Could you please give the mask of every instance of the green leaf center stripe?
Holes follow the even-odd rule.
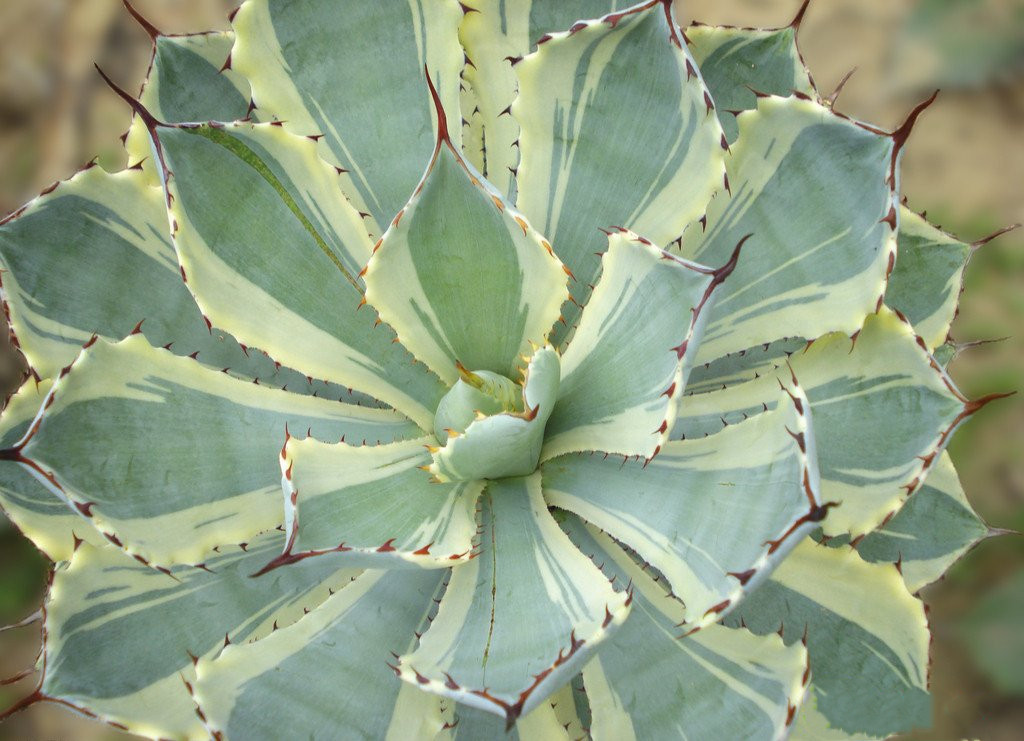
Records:
[[[680,250],[683,255],[709,265],[722,261],[738,237],[754,234],[731,279],[721,292],[697,360],[703,362],[780,337],[817,337],[829,331],[855,332],[880,302],[896,247],[896,185],[887,180],[895,151],[893,141],[836,115],[826,107],[801,97],[759,97],[757,108],[738,116],[739,136],[725,161],[732,192],[718,194],[710,203],[700,227],[684,232]]]
[[[429,98],[422,77],[426,65],[451,117],[448,122],[457,141],[461,133],[458,114],[459,74],[464,57],[456,35],[463,12],[454,0],[383,0],[378,2],[307,0],[285,3],[257,0],[244,3],[232,20],[236,36],[231,65],[251,82],[255,103],[267,118],[276,118],[292,133],[323,136],[319,146],[324,156],[343,169],[342,185],[358,210],[372,213],[371,231],[379,235],[408,198],[418,180],[434,139]]]
[[[723,186],[723,134],[705,86],[680,37],[669,3],[656,0],[595,20],[574,24],[569,31],[544,36],[536,51],[515,65],[520,91],[510,110],[521,126],[518,207],[547,233],[559,254],[583,286],[592,283],[599,269],[600,229],[621,225],[660,244],[669,244],[702,212],[713,192]],[[576,321],[580,309],[572,304],[563,308],[569,328],[556,328],[553,341],[560,346]]]
[[[181,126],[182,130],[201,136],[225,148],[251,167],[272,186],[282,200],[323,252],[334,264],[346,279],[358,292],[362,293],[362,288],[352,272],[344,266],[340,259],[329,246],[270,167],[250,148],[240,140],[227,134],[215,126]]]
[[[422,365],[417,365],[387,327],[379,327],[371,311],[358,311],[365,297],[353,282],[337,279],[337,265],[323,245],[324,241],[351,274],[368,259],[373,247],[359,214],[341,192],[336,171],[318,156],[315,142],[274,125],[242,123],[226,124],[218,129],[223,135],[237,139],[263,161],[276,177],[275,183],[231,149],[181,127],[155,127],[170,176],[167,181],[168,205],[175,247],[188,287],[211,325],[228,330],[245,343],[265,350],[271,357],[314,378],[326,379],[369,394],[410,416],[426,429],[445,386]],[[323,241],[318,241],[293,211],[297,204]],[[280,186],[292,196],[290,203],[280,196]]]
[[[277,577],[272,589],[249,575],[280,546],[281,533],[269,532],[254,539],[244,547],[230,546],[211,557],[205,570],[177,566],[170,575],[153,570],[114,548],[83,545],[74,552],[69,564],[57,571],[45,613],[43,681],[40,690],[44,698],[87,709],[104,721],[125,724],[130,731],[153,738],[200,738],[202,727],[184,682],[194,681],[193,657],[212,657],[221,651],[226,641],[240,643],[264,638],[280,627],[290,625],[348,583],[359,572],[339,569],[337,564],[324,562],[305,564]]]
[[[285,528],[289,538],[283,553],[265,566],[263,572],[309,558],[331,553],[346,553],[361,556],[360,563],[389,568],[407,563],[426,568],[445,568],[467,560],[475,545],[477,500],[484,486],[480,480],[450,484],[432,483],[425,469],[431,457],[426,449],[435,438],[422,437],[391,444],[360,446],[343,443],[327,444],[311,438],[289,438],[282,450],[280,462],[285,499]]]
[[[542,467],[545,499],[549,505],[569,510],[626,544],[657,569],[686,606],[683,629],[694,631],[717,621],[759,584],[796,544],[826,517],[830,507],[822,504],[818,492],[819,479],[808,401],[801,388],[786,389],[778,408],[703,439],[668,442],[656,458],[646,464],[622,462],[597,455],[571,455],[547,461]],[[723,451],[738,452],[731,460]]]
[[[619,455],[652,458],[666,443],[710,307],[720,286],[736,264],[737,246],[733,259],[716,271],[666,253],[646,239],[627,230],[608,233],[608,250],[602,256],[602,275],[583,313],[578,328],[563,356],[558,402],[547,427],[542,459],[547,460],[563,453],[596,450]]]
[[[365,571],[301,620],[254,643],[230,645],[213,660],[201,659],[197,666],[196,702],[208,719],[208,732],[246,741],[276,741],[282,737],[313,739],[358,738],[400,741],[437,738],[444,724],[440,699],[396,679],[389,665],[396,653],[413,649],[445,587],[446,570]],[[279,572],[282,577],[295,566]]]
[[[885,301],[887,305],[905,315],[931,350],[945,342],[956,314],[964,273],[972,252],[971,246],[933,226],[924,217],[901,205],[899,213],[898,256],[886,288]]]
[[[624,626],[609,639],[595,658],[583,668],[583,680],[594,715],[589,729],[595,741],[631,741],[666,738],[715,739],[778,739],[784,737],[786,728],[805,693],[807,676],[807,650],[798,642],[787,647],[778,635],[759,636],[713,624],[685,637],[678,636],[685,609],[646,568],[637,564],[607,535],[567,513],[562,526],[574,542],[620,585],[630,584],[635,606]]]
[[[436,617],[415,651],[399,658],[396,671],[405,680],[423,689],[505,717],[510,724],[565,684],[628,616],[629,598],[624,592],[616,592],[597,568],[568,540],[548,511],[541,494],[539,473],[528,477],[491,481],[482,502],[480,526],[491,535],[478,556],[455,570]]]
[[[924,605],[909,593],[897,569],[890,564],[868,564],[850,547],[830,548],[805,539],[758,590],[749,596],[725,621],[730,625],[742,624],[760,636],[781,629],[785,643],[792,644],[806,637],[818,707],[834,727],[847,731],[884,735],[926,724],[931,717],[927,683],[929,634]],[[856,694],[849,691],[851,686],[857,686]]]
[[[542,343],[559,315],[561,304],[568,298],[567,277],[570,273],[556,257],[549,243],[483,180],[449,138],[445,114],[439,97],[431,84],[440,134],[432,158],[418,187],[374,249],[365,270],[366,299],[395,330],[402,344],[449,384],[459,379],[456,369],[458,362],[473,370],[486,370],[513,378],[531,344]]]
[[[730,144],[736,140],[738,133],[737,112],[756,108],[757,98],[755,92],[789,96],[794,91],[815,97],[816,92],[800,57],[796,41],[796,28],[792,26],[775,29],[754,29],[710,26],[695,24],[686,29],[693,55],[716,104],[716,111]]]
[[[294,394],[240,380],[149,345],[141,335],[133,335],[117,344],[96,341],[55,384],[27,436],[6,453],[58,496],[67,500],[115,544],[143,560],[161,565],[202,562],[215,546],[244,540],[278,525],[282,519],[280,472],[276,458],[288,424],[330,441],[345,435],[374,442],[419,436],[416,426],[393,410],[368,408]]]
[[[942,452],[921,487],[885,526],[868,534],[857,546],[858,553],[867,561],[898,563],[908,589],[914,593],[941,577],[955,561],[980,540],[993,534],[972,508],[964,493],[948,452]]]

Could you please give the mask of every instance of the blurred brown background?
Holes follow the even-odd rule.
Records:
[[[937,87],[944,89],[937,102],[923,115],[906,150],[902,188],[915,210],[927,209],[932,220],[971,241],[1024,217],[1024,0],[814,0],[800,31],[801,48],[820,89],[827,94],[850,68],[859,67],[836,105],[843,112],[888,128],[896,126],[910,108]],[[126,15],[119,0],[0,0],[0,216],[95,156],[110,170],[124,165],[118,136],[127,128],[128,110],[103,85],[91,66],[94,61],[129,89],[141,82],[150,55],[149,37]],[[934,630],[932,684],[935,695],[935,728],[911,738],[1018,741],[1024,734],[1024,537],[1008,536],[983,542],[940,583],[925,590]],[[979,348],[955,361],[952,374],[970,396],[1024,388],[1024,233],[1023,229],[982,248],[973,258],[954,335],[959,341],[1007,337],[1005,341]],[[993,526],[1024,531],[1024,402],[1018,397],[986,408],[958,434],[950,448],[966,490],[979,513]],[[0,515],[0,626],[32,611],[40,596],[45,565]],[[787,23],[800,0],[690,0],[679,7],[680,20],[771,27]],[[77,718],[59,707],[37,706],[0,726],[0,739],[81,739],[126,737]],[[225,28],[232,0],[136,0],[135,6],[165,33]],[[0,678],[29,665],[38,645],[36,628],[0,633]],[[20,373],[17,358],[0,346],[0,383],[15,383]],[[31,690],[31,680],[0,688],[0,709]]]

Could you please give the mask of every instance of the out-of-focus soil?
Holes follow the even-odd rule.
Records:
[[[126,107],[107,91],[92,68],[93,61],[130,89],[143,78],[149,57],[149,39],[126,15],[119,0],[3,0],[0,4],[0,215],[12,210],[55,179],[64,178],[95,154],[110,169],[123,162],[118,137],[128,124]],[[1024,221],[1024,81],[1010,78],[995,86],[945,92],[921,118],[904,156],[902,189],[911,203],[974,240],[999,225]],[[893,129],[914,105],[931,93],[928,73],[942,49],[901,53],[900,32],[915,3],[911,0],[815,0],[800,30],[801,49],[821,91],[831,91],[848,70],[858,67],[836,105],[844,113]],[[1015,741],[1023,736],[1024,701],[1000,694],[974,663],[963,637],[963,619],[990,588],[1003,583],[1024,564],[1024,538],[1005,537],[984,542],[942,582],[926,590],[934,632],[932,682],[935,698],[935,729],[912,736],[916,739],[980,738],[989,741]],[[973,351],[953,364],[954,377],[969,396],[1021,387],[1024,373],[1024,236],[1012,235],[978,250],[968,274],[968,290],[953,334],[961,341],[1010,336],[1006,341]],[[982,515],[994,526],[1024,529],[1024,403],[1014,400],[987,408],[959,434],[951,449],[969,496]],[[768,27],[783,25],[794,15],[800,0],[691,0],[679,6],[680,20]],[[0,738],[41,739],[115,738],[125,735],[80,719],[58,706],[35,706],[0,727]],[[228,0],[137,0],[134,4],[164,32],[182,32],[227,27]],[[0,677],[30,664],[39,636],[27,629],[0,635]],[[20,369],[12,353],[0,351],[0,383],[16,380]],[[0,531],[4,570],[24,547]],[[31,689],[31,679],[0,692],[0,706]]]

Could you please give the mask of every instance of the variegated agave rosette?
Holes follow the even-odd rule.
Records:
[[[442,0],[248,0],[232,17],[232,31],[167,37],[139,18],[154,40],[154,61],[139,101],[114,86],[136,112],[125,142],[132,166],[113,174],[91,166],[43,194],[0,225],[4,299],[14,338],[34,371],[0,419],[0,502],[11,520],[56,563],[40,618],[44,627],[37,686],[7,713],[47,700],[150,737],[581,738],[874,738],[929,722],[927,618],[916,592],[989,532],[967,503],[944,448],[956,427],[987,400],[964,399],[943,369],[958,347],[947,337],[971,246],[940,231],[899,203],[899,155],[922,105],[892,134],[842,116],[815,88],[794,44],[799,20],[776,31],[677,25],[669,2]]]

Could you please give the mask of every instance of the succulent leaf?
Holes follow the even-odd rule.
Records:
[[[344,433],[355,440],[385,441],[420,434],[414,425],[392,410],[374,409],[294,394],[238,380],[152,346],[135,334],[115,345],[100,340],[86,349],[72,367],[53,386],[39,418],[21,441],[5,452],[5,461],[15,461],[92,521],[114,543],[144,560],[164,566],[179,563],[200,563],[216,545],[242,541],[281,523],[279,454],[286,424],[335,441]]]
[[[697,438],[769,408],[778,400],[777,387],[794,373],[809,397],[816,436],[822,500],[839,502],[822,524],[827,535],[864,534],[876,528],[915,491],[956,427],[978,406],[963,399],[945,374],[922,347],[910,326],[884,307],[878,314],[870,315],[854,340],[841,333],[827,334],[789,357],[790,365],[758,379],[716,391],[684,397],[672,437]]]
[[[139,101],[99,73],[135,114],[124,140],[132,167],[114,175],[89,165],[0,222],[0,299],[31,376],[0,416],[0,506],[56,563],[42,607],[19,624],[44,621],[39,685],[0,716],[49,701],[150,738],[366,737],[391,739],[874,738],[928,722],[928,629],[923,603],[912,596],[982,538],[994,534],[967,503],[945,448],[959,424],[1001,393],[968,401],[944,369],[967,346],[949,337],[966,261],[991,236],[968,245],[898,205],[900,155],[926,100],[891,134],[838,113],[815,89],[795,42],[807,1],[787,28],[678,28],[670,0],[440,0],[248,0],[231,17],[233,31],[166,37],[124,2],[153,41],[153,64]]]
[[[560,368],[558,353],[548,345],[534,353],[525,371],[523,386],[523,410],[519,412],[506,412],[478,418],[467,427],[464,433],[454,435],[439,449],[433,451],[433,461],[428,470],[440,481],[466,481],[476,479],[526,475],[536,470],[544,441],[545,427],[556,403],[560,380]]]
[[[524,412],[521,390],[510,378],[485,370],[469,371],[459,364],[460,377],[440,402],[435,414],[434,431],[436,440],[443,443],[451,437],[464,432],[479,416],[488,416],[505,412]]]
[[[909,590],[914,593],[938,579],[975,544],[993,534],[968,502],[948,453],[942,452],[920,487],[892,519],[880,528],[868,534],[857,545],[857,551],[866,561],[897,563]]]
[[[127,335],[140,320],[145,320],[140,328],[153,344],[175,343],[177,352],[200,351],[204,359],[214,350],[209,331],[178,273],[173,248],[166,236],[166,214],[159,189],[148,187],[144,174],[134,169],[111,175],[94,165],[41,196],[0,226],[0,256],[4,262],[3,287],[11,325],[21,351],[40,378],[52,378],[78,355],[82,345],[94,334],[116,341]],[[116,293],[107,290],[112,280],[119,284]],[[67,249],[72,243],[80,249]]]
[[[849,548],[828,548],[807,540],[797,547],[764,584],[726,618],[727,625],[743,625],[760,635],[780,630],[787,645],[806,638],[818,710],[833,727],[848,732],[881,735],[929,724],[931,708],[927,687],[929,632],[923,604],[910,595],[897,569],[888,564],[868,564]]]
[[[513,377],[531,343],[543,343],[568,296],[566,272],[547,241],[502,199],[492,193],[442,131],[421,184],[374,249],[365,270],[366,298],[411,352],[450,385],[459,378],[457,365]]]
[[[232,21],[237,40],[231,54],[232,66],[250,81],[254,101],[265,121],[274,116],[293,134],[321,137],[321,152],[344,172],[344,190],[359,211],[369,213],[374,223],[367,227],[379,236],[415,187],[435,140],[430,98],[421,81],[425,65],[448,113],[448,128],[456,145],[460,140],[458,85],[463,56],[457,37],[462,11],[455,0],[389,0],[373,3],[327,0],[304,0],[287,4],[257,0],[242,4]]]
[[[248,81],[227,65],[235,35],[230,32],[210,32],[177,36],[158,35],[153,41],[153,54],[149,73],[138,100],[159,120],[169,123],[211,121],[233,121],[245,118],[249,113],[250,91]],[[153,185],[159,184],[158,158],[153,155],[149,134],[141,117],[135,116],[124,142],[130,166],[141,165]]]
[[[445,568],[467,560],[476,536],[476,503],[483,488],[482,482],[432,483],[424,470],[431,459],[428,449],[434,437],[422,437],[390,444],[355,447],[358,442],[329,444],[310,438],[289,440],[282,452],[281,465],[285,495],[285,529],[290,536],[284,553],[271,565],[284,565],[311,556],[337,552],[374,555],[383,567],[393,567],[395,557],[428,568]]]
[[[716,622],[762,580],[826,514],[818,493],[818,475],[807,399],[798,387],[776,409],[702,439],[669,442],[649,465],[618,461],[598,454],[565,456],[547,461],[542,467],[545,498],[547,503],[573,512],[635,550],[665,577],[673,592],[686,606],[682,619],[683,631]]]
[[[514,201],[516,192],[515,174],[519,158],[518,146],[519,126],[509,109],[517,94],[517,80],[511,62],[535,50],[537,41],[548,31],[568,28],[578,19],[599,17],[630,5],[629,0],[562,0],[558,2],[486,0],[466,0],[461,3],[464,15],[459,27],[459,38],[468,59],[461,76],[469,92],[463,103],[463,116],[468,119],[469,131],[464,133],[464,149],[469,160],[504,195]]]
[[[454,570],[436,617],[416,650],[398,659],[398,671],[403,679],[426,690],[505,717],[509,724],[539,706],[551,693],[566,684],[606,638],[623,622],[630,608],[627,594],[615,591],[596,567],[571,543],[548,512],[541,494],[540,473],[527,477],[490,481],[483,497],[480,523],[482,534],[479,556]]]
[[[98,531],[63,499],[57,496],[22,467],[6,463],[0,465],[0,511],[51,560],[56,562],[69,560],[77,542],[85,541],[93,545],[101,545],[106,542]],[[49,380],[37,384],[29,380],[9,400],[0,419],[0,449],[12,448],[23,438],[36,416],[52,385]]]
[[[429,608],[443,589],[444,570],[366,571],[302,620],[253,644],[228,646],[215,660],[198,662],[195,696],[211,731],[247,739],[280,739],[282,717],[289,718],[289,734],[309,738],[334,737],[340,727],[365,738],[430,738],[442,730],[440,704],[435,697],[396,680],[386,661],[416,644],[415,632],[424,630],[430,617]],[[331,682],[311,682],[311,677],[331,675]]]
[[[316,380],[277,364],[258,349],[240,346],[235,339],[207,323],[182,279],[175,252],[168,234],[166,209],[159,189],[147,185],[144,174],[133,168],[112,175],[93,165],[61,183],[0,224],[0,259],[3,265],[3,294],[16,345],[23,352],[37,378],[52,378],[73,361],[93,334],[116,342],[135,330],[141,332],[153,346],[163,346],[179,355],[189,355],[210,366],[244,378],[306,394],[312,394],[359,403],[377,403],[371,398]]]
[[[785,96],[795,92],[816,98],[817,93],[801,58],[796,42],[797,29],[792,25],[776,29],[761,29],[724,27],[695,24],[686,30],[693,56],[700,68],[706,84],[716,104],[716,112],[730,144],[736,141],[739,132],[737,118],[739,112],[757,108],[757,93]]]
[[[899,218],[898,256],[886,290],[885,298],[887,305],[903,313],[924,340],[929,349],[933,350],[945,342],[949,334],[950,326],[956,314],[964,271],[972,251],[971,246],[929,224],[926,219],[902,205]]]
[[[268,352],[272,357],[312,376],[352,386],[396,407],[426,429],[431,429],[434,409],[445,387],[421,365],[416,365],[387,329],[376,328],[370,311],[355,313],[365,300],[356,276],[370,255],[370,241],[354,208],[343,199],[335,172],[318,157],[314,143],[271,124],[238,123],[221,126],[153,127],[169,172],[167,189],[174,242],[187,283],[211,323]]]
[[[814,338],[831,331],[855,332],[880,302],[891,261],[895,259],[897,218],[895,187],[885,185],[896,153],[894,141],[838,116],[819,103],[799,98],[760,97],[757,109],[739,116],[739,136],[725,160],[732,194],[720,193],[709,204],[705,222],[685,233],[680,253],[705,265],[725,262],[737,241],[747,234],[754,233],[750,248],[743,253],[731,280],[723,287],[697,357],[700,363],[770,340],[791,336]]]
[[[718,289],[736,263],[732,260],[717,271],[677,258],[635,234],[626,231],[609,233],[607,250],[602,257],[602,275],[581,318],[580,325],[562,358],[562,378],[554,411],[548,423],[542,461],[569,452],[597,450],[618,455],[652,457],[666,441],[707,316]]]
[[[710,195],[723,185],[723,134],[717,119],[711,115],[712,101],[684,44],[668,2],[653,0],[555,34],[515,66],[520,92],[510,111],[521,127],[518,176],[518,207],[549,240],[582,287],[595,282],[601,261],[593,254],[602,249],[600,230],[620,224],[660,245],[667,245],[702,213]],[[575,325],[580,308],[569,304],[564,312],[569,327]],[[558,347],[570,330],[556,327],[552,341]],[[724,263],[727,256],[709,264]]]
[[[204,733],[186,686],[194,680],[193,657],[215,656],[228,642],[239,643],[261,637],[295,621],[353,578],[359,572],[341,569],[328,561],[309,561],[275,577],[274,589],[249,576],[281,546],[279,532],[257,537],[245,547],[227,547],[209,559],[206,570],[183,566],[165,574],[138,563],[115,548],[83,545],[75,552],[66,568],[58,568],[46,608],[44,663],[41,696],[88,710],[137,733],[157,738],[199,738]]]
[[[590,729],[594,741],[675,737],[695,738],[755,738],[774,739],[783,738],[793,710],[801,703],[807,676],[807,650],[798,642],[786,645],[775,635],[758,636],[712,624],[686,637],[680,637],[685,616],[682,604],[625,553],[607,536],[570,515],[563,524],[574,541],[621,584],[630,584],[635,605],[625,623],[583,669],[583,680],[594,713]]]

